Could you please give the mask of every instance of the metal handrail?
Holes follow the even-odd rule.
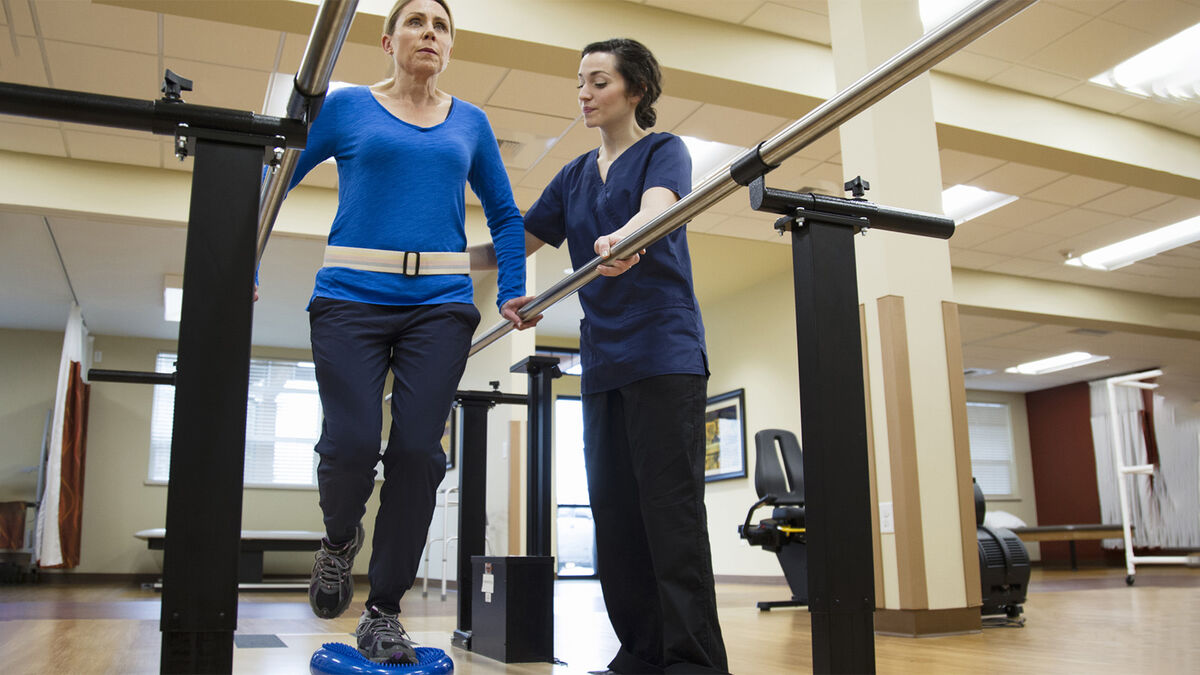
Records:
[[[295,119],[304,119],[310,126],[325,95],[336,61],[354,18],[358,0],[323,0],[318,10],[311,33],[293,83],[293,90],[286,109],[286,116]],[[256,262],[260,262],[298,161],[300,150],[289,147],[283,153],[275,167],[268,172],[263,184],[260,199]]]
[[[963,10],[774,136],[709,175],[690,193],[613,247],[609,257],[616,259],[623,258],[658,241],[740,187],[777,166],[784,160],[940,62],[959,49],[1033,4],[1037,0],[982,0]],[[519,312],[522,319],[530,320],[600,275],[597,268],[607,259],[596,257],[537,296]],[[474,354],[513,330],[513,323],[504,321],[491,328],[472,343],[469,354]]]

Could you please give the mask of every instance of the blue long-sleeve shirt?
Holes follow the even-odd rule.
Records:
[[[468,182],[482,203],[495,248],[499,272],[498,306],[525,293],[525,254],[523,220],[515,204],[495,136],[482,109],[455,97],[445,121],[432,127],[420,127],[404,122],[385,109],[364,85],[335,90],[329,94],[312,126],[289,188],[294,187],[314,166],[330,157],[336,158],[339,178],[338,206],[328,239],[329,245],[418,252],[462,252],[466,249],[464,188]],[[473,301],[473,287],[468,274],[410,276],[337,267],[322,267],[316,274],[313,296],[377,304],[401,306]]]

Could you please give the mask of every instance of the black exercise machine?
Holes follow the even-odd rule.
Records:
[[[739,527],[739,535],[751,545],[776,554],[792,593],[791,600],[757,602],[758,609],[768,612],[771,608],[805,606],[808,602],[807,551],[802,451],[794,433],[778,429],[767,429],[755,433],[756,455],[755,486],[759,499],[748,511],[743,525]],[[763,506],[773,507],[771,517],[752,525],[751,521],[756,510]]]

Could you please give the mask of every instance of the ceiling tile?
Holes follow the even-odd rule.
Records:
[[[45,46],[54,87],[142,99],[158,99],[161,95],[162,74],[159,70],[159,59],[155,56],[127,51],[47,40]]]
[[[60,156],[66,156],[62,133],[57,126],[50,126],[39,124],[27,124],[15,121],[25,119],[7,116],[3,116],[0,120],[0,149],[8,151]]]
[[[1104,195],[1120,190],[1123,185],[1077,175],[1069,175],[1064,178],[1029,193],[1027,197],[1054,203],[1078,206]]]
[[[951,149],[941,149],[939,152],[942,181],[947,187],[958,184],[970,184],[971,180],[1003,164],[1004,160],[959,151]]]
[[[993,264],[1009,258],[1008,257],[995,254],[963,248],[958,248],[952,237],[950,254],[952,266],[956,267],[972,269],[983,269]]]
[[[771,131],[785,122],[784,118],[713,104],[704,104],[674,128],[677,134],[691,136],[705,140],[715,141],[745,147],[749,147],[755,145],[767,137]]]
[[[1027,276],[1034,275],[1055,266],[1055,263],[1021,258],[1009,258],[1009,259],[996,263],[986,268],[986,271],[1017,276]]]
[[[731,216],[714,225],[708,230],[707,234],[757,240],[774,239],[777,235],[773,228],[775,216],[771,214],[764,214],[759,218],[750,218],[739,216]]]
[[[934,69],[938,71],[973,79],[984,81],[1010,67],[1012,62],[971,52],[968,48],[959,51],[937,65]]]
[[[331,162],[321,162],[308,173],[301,182],[301,185],[336,189],[338,185],[338,176],[336,164]]]
[[[472,103],[481,108],[496,89],[508,71],[508,69],[494,65],[458,60],[452,58],[447,68],[438,78],[438,88],[454,96]],[[378,76],[383,77],[381,71]]]
[[[742,22],[746,26],[781,34],[824,45],[832,44],[828,16],[824,13],[816,13],[803,9],[788,6],[774,2],[766,2]]]
[[[1061,6],[1037,3],[999,26],[970,45],[969,50],[974,53],[1015,62],[1024,59],[1058,40],[1089,21],[1089,16]]]
[[[1025,230],[1018,230],[1008,232],[972,247],[978,250],[1003,255],[1021,256],[1032,251],[1055,244],[1056,238],[1051,236]]]
[[[1194,136],[1200,136],[1200,111],[1198,111],[1175,123],[1175,128],[1179,131],[1190,134]]]
[[[760,4],[762,0],[743,0],[739,1],[723,0],[646,0],[646,5],[699,17],[709,18],[724,22],[737,24],[744,20]]]
[[[525,173],[524,177],[519,181],[519,185],[523,187],[536,190],[540,193],[563,167],[563,162],[555,158],[545,157]]]
[[[1040,4],[1051,4],[1066,8],[1093,16],[1099,16],[1121,2],[1121,0],[1040,0]]]
[[[541,196],[541,189],[531,189],[518,186],[513,186],[513,192],[514,200],[518,207],[522,212],[527,211],[536,201]]]
[[[194,82],[194,91],[184,93],[184,99],[190,103],[228,108],[238,110],[261,111],[264,104],[269,78],[268,72],[184,60],[177,57],[169,57],[164,60],[166,67]]]
[[[1136,105],[1141,99],[1132,95],[1101,85],[1089,82],[1082,82],[1072,89],[1058,96],[1058,100],[1083,106],[1109,113],[1119,113]]]
[[[993,338],[1000,335],[1008,335],[1030,330],[1038,325],[1032,322],[975,315],[968,315],[964,313],[960,331],[961,341],[965,344],[976,344]]]
[[[1027,198],[1020,198],[969,222],[973,223],[982,223],[1007,229],[1021,228],[1067,210],[1065,206]]]
[[[701,102],[669,96],[660,96],[653,107],[657,115],[655,125],[651,130],[656,131],[673,131],[679,124],[693,113],[700,107]]]
[[[513,70],[508,72],[497,89],[486,102],[491,105],[518,110],[526,110],[543,114],[555,115],[568,119],[574,119],[580,112],[575,78],[556,77],[523,71]]]
[[[1054,98],[1072,89],[1078,85],[1078,79],[1055,74],[1021,65],[1014,66],[989,79],[991,83],[1017,90],[1049,98]]]
[[[1066,173],[1013,162],[1008,162],[974,179],[972,185],[985,189],[1002,192],[1007,194],[1021,196],[1066,176]]]
[[[733,193],[710,206],[707,212],[717,213],[730,216],[743,214],[748,207],[749,203],[749,193],[747,188],[738,188]]]
[[[1184,197],[1175,197],[1169,201],[1144,211],[1139,216],[1140,218],[1165,225],[1171,224],[1194,217],[1200,216],[1200,199],[1196,199]]]
[[[51,127],[56,129],[60,129],[60,123],[55,120],[21,116],[15,115],[0,115],[0,121],[14,124]]]
[[[1029,64],[1046,70],[1077,77],[1085,80],[1107,70],[1158,41],[1151,35],[1122,25],[1099,19],[1095,19],[1050,44],[1025,60]]]
[[[1022,227],[1025,229],[1056,237],[1063,239],[1091,231],[1116,221],[1119,217],[1112,214],[1080,208],[1073,208],[1034,222]]]
[[[347,42],[343,47],[331,77],[335,81],[369,85],[382,81],[388,77],[390,64],[381,47],[377,45],[365,45]],[[295,72],[299,65],[299,58],[293,67],[284,72]],[[439,77],[439,89],[442,83]]]
[[[828,4],[827,0],[771,0],[773,3],[807,11],[816,14],[827,17],[828,15]]]
[[[30,10],[30,4],[26,2],[13,2],[11,1],[6,4],[12,13],[13,18],[12,23],[15,27],[18,35],[25,36],[34,36],[36,33]],[[9,25],[3,12],[0,12],[0,25],[8,26]]]
[[[1091,201],[1088,206],[1092,209],[1128,216],[1137,216],[1140,212],[1162,205],[1171,200],[1171,195],[1136,187],[1125,187],[1120,190]]]
[[[491,124],[498,136],[503,136],[500,131],[522,132],[548,138],[556,138],[566,131],[570,121],[562,118],[518,110],[513,110],[491,106],[484,108]]]
[[[126,129],[96,125],[83,124],[63,122],[59,125],[64,132],[70,132],[99,133],[107,135],[122,136],[130,138],[144,139],[157,138],[161,140],[165,136],[156,135],[140,130]]]
[[[143,138],[136,138],[128,136],[80,131],[76,129],[70,129],[63,132],[69,156],[74,159],[81,159],[153,167],[157,168],[161,166],[161,151],[159,142],[148,134]]]
[[[267,71],[273,71],[280,47],[281,33],[264,29],[163,14],[163,54],[167,57]]]
[[[575,121],[565,134],[553,145],[547,153],[547,158],[552,157],[560,160],[560,164],[598,147],[600,140],[598,131],[587,128],[580,118]]]
[[[38,23],[42,36],[49,39],[151,54],[158,54],[159,35],[158,19],[155,13],[82,2],[44,1],[35,3]]]
[[[0,81],[35,86],[47,86],[46,71],[37,40],[33,38],[19,37],[17,43],[17,53],[12,53],[11,45],[4,39],[5,46],[0,57]]]
[[[1141,0],[1125,0],[1102,14],[1101,18],[1160,36],[1160,40],[1175,34],[1188,27],[1200,22],[1200,6],[1172,0],[1155,0],[1148,2]]]
[[[974,221],[970,221],[956,227],[955,231],[950,240],[952,246],[964,249],[968,248],[977,249],[979,245],[1009,232],[1011,229]]]

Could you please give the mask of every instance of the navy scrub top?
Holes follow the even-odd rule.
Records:
[[[651,376],[670,374],[708,374],[703,325],[694,291],[685,225],[648,247],[640,262],[619,277],[597,277],[578,292],[585,317],[581,323],[582,394],[590,394],[612,390]],[[610,165],[606,182],[601,179],[597,164],[598,150],[593,150],[568,163],[554,178],[525,216],[526,231],[557,248],[566,240],[573,266],[576,270],[595,258],[594,240],[620,228],[640,210],[643,192],[654,187],[665,187],[681,198],[691,191],[691,158],[681,138],[667,133],[652,133],[638,140]]]

